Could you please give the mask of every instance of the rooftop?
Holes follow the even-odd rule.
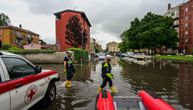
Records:
[[[39,36],[39,34],[32,32],[32,31],[21,28],[14,26],[9,25],[7,26],[0,26],[0,29],[13,29],[19,31],[20,31],[32,34]]]
[[[107,43],[107,45],[112,44],[120,44],[114,41],[111,42]]]
[[[76,13],[80,13],[82,17],[86,20],[89,26],[91,27],[91,24],[88,19],[85,13],[85,12],[74,10],[67,9],[67,10],[60,11],[53,14],[57,17],[60,17],[62,13],[71,12]]]

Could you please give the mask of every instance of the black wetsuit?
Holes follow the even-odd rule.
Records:
[[[73,79],[73,75],[75,72],[74,65],[72,63],[72,59],[67,57],[66,58],[65,56],[64,61],[66,61],[66,65],[67,75],[67,80],[71,81],[72,77]]]
[[[114,86],[113,85],[112,79],[105,75],[108,73],[111,73],[111,68],[112,70],[110,63],[103,62],[102,65],[102,74],[103,82],[101,86],[101,88],[104,88],[107,84],[108,81],[110,87]]]

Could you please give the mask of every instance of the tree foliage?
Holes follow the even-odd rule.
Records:
[[[10,24],[11,22],[11,21],[7,15],[3,13],[0,13],[0,26],[6,26]]]
[[[121,46],[121,49],[125,50],[125,48],[130,49],[144,49],[142,48],[153,49],[160,48],[164,46],[164,47],[169,48],[175,47],[177,44],[178,39],[177,37],[177,33],[173,26],[173,20],[172,18],[159,15],[148,12],[141,20],[137,18],[136,18],[132,21],[130,26],[129,29],[128,29],[121,34],[122,42],[120,48]]]
[[[66,37],[67,41],[66,42],[67,44],[72,46],[76,48],[80,46],[83,46],[81,47],[85,48],[88,41],[87,37],[87,33],[85,29],[84,31],[82,28],[82,24],[80,22],[80,18],[79,20],[78,16],[74,16],[70,17],[67,23],[66,27],[66,31],[65,34],[66,32]]]

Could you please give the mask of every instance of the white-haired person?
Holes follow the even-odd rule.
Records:
[[[112,73],[111,72],[112,68],[110,63],[112,58],[111,55],[106,55],[105,61],[102,63],[102,74],[101,75],[103,79],[103,84],[102,82],[101,86],[98,87],[98,92],[102,91],[103,89],[107,84],[108,82],[109,84],[109,86],[112,93],[118,92],[117,91],[117,90],[113,85],[112,79],[114,79],[114,77]]]
[[[70,88],[71,86],[73,75],[75,73],[75,69],[73,64],[71,56],[72,56],[72,51],[67,51],[66,54],[67,52],[67,57],[64,58],[64,73],[67,73],[67,80],[65,86],[65,87]]]

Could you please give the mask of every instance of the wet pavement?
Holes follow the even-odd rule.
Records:
[[[176,63],[168,61],[138,61],[131,59],[126,59],[123,61],[118,58],[114,58],[111,63],[113,68],[112,72],[115,78],[113,81],[114,84],[119,90],[117,94],[114,94],[114,96],[135,96],[138,90],[144,89],[150,91],[152,91],[156,93],[166,101],[176,108],[178,110],[193,110],[193,96],[192,92],[193,88],[193,65],[186,63]],[[72,88],[68,89],[64,88],[64,83],[66,76],[63,72],[63,64],[59,65],[52,64],[46,65],[42,65],[41,64],[42,68],[55,70],[59,72],[61,79],[57,84],[57,99],[49,106],[44,108],[36,106],[33,107],[32,110],[38,109],[45,110],[95,110],[95,104],[97,92],[97,87],[102,83],[101,74],[101,61],[97,62],[80,65],[76,65],[76,72],[75,74]]]

